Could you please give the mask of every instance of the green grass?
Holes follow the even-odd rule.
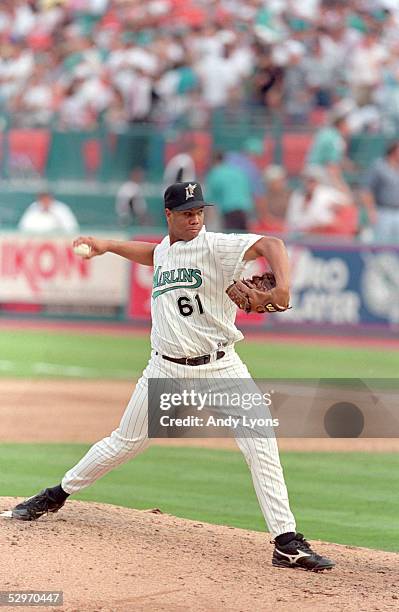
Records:
[[[149,339],[145,336],[118,336],[92,335],[82,336],[77,333],[65,332],[22,331],[1,331],[0,376],[49,378],[49,376],[64,377],[103,378],[137,378],[141,373],[150,355]],[[332,377],[377,378],[396,378],[399,370],[399,352],[391,350],[302,345],[297,343],[289,344],[269,343],[266,337],[263,343],[245,341],[237,344],[237,350],[255,377],[319,378]]]
[[[298,522],[298,528],[311,538],[394,551],[398,551],[399,533],[399,498],[397,494],[399,482],[398,456],[394,454],[350,453],[283,453],[282,458],[292,506]],[[241,454],[233,451],[164,447],[154,446],[138,457],[104,477],[75,499],[101,501],[140,509],[158,507],[165,512],[182,517],[256,530],[264,530],[264,524],[253,490],[249,472]],[[80,458],[88,447],[80,445],[33,445],[1,444],[0,449],[0,493],[5,496],[27,496],[35,493],[39,488],[57,483],[64,472]]]
[[[282,456],[292,505],[298,521],[298,528],[312,538],[389,550],[398,550],[399,533],[398,456],[393,454],[353,453],[287,453]],[[240,453],[204,449],[152,447],[146,453],[105,477],[80,495],[79,499],[94,500],[140,508],[159,507],[164,511],[178,516],[258,530],[265,528],[253,490],[247,467]],[[147,336],[81,335],[75,332],[21,331],[1,331],[0,376],[27,378],[120,378],[134,380],[139,376],[149,358],[150,346]],[[385,350],[269,343],[266,337],[263,343],[245,341],[237,345],[237,350],[247,364],[254,377],[321,378],[337,377],[372,378],[396,378],[399,370],[399,351]],[[29,445],[1,444],[0,449],[0,495],[31,495],[41,487],[58,482],[63,473],[79,459],[88,447],[79,445]]]

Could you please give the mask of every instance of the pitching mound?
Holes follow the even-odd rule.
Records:
[[[65,611],[156,611],[180,612],[262,611],[285,612],[293,607],[301,612],[337,610],[354,611],[397,609],[399,593],[399,556],[395,554],[317,542],[317,548],[338,562],[334,570],[319,574],[296,570],[272,568],[270,561],[272,547],[267,536],[261,533],[179,519],[155,510],[140,511],[102,504],[69,501],[59,514],[44,517],[37,522],[27,523],[0,518],[2,550],[0,558],[0,590],[63,590]],[[10,508],[18,501],[13,498],[0,498],[0,512]]]

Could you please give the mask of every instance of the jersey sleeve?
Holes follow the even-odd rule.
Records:
[[[254,244],[264,237],[256,234],[232,234],[214,233],[214,248],[217,260],[222,268],[226,286],[239,279],[248,262],[244,261],[243,258],[247,250]]]
[[[153,256],[154,262],[154,266],[159,265],[159,262],[162,261],[162,257],[165,249],[169,246],[169,237],[165,236],[160,243],[157,243],[155,247]]]

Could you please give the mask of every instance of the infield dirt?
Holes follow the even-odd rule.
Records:
[[[272,546],[267,534],[185,520],[148,510],[141,511],[101,504],[69,501],[59,513],[29,524],[0,517],[0,590],[64,590],[64,607],[49,609],[79,612],[269,612],[286,612],[294,607],[299,612],[367,612],[399,609],[399,554],[317,542],[316,550],[335,560],[337,564],[333,571],[317,574],[296,570],[275,569],[271,565]],[[117,425],[134,386],[130,381],[1,380],[0,442],[92,442],[106,435]],[[289,439],[280,441],[280,448],[298,450],[399,450],[398,440],[309,440]],[[166,444],[214,446],[220,448],[236,448],[232,439],[196,440],[166,440]],[[0,497],[0,512],[12,508],[18,500]]]
[[[70,612],[127,612],[132,610],[147,612],[261,612],[265,611],[282,612],[294,608],[301,612],[397,610],[399,599],[399,558],[397,554],[317,542],[317,549],[334,559],[338,565],[331,571],[319,573],[273,568],[270,561],[273,548],[265,534],[238,529],[179,519],[153,510],[141,511],[101,504],[68,501],[58,515],[50,515],[32,523],[0,518],[2,549],[0,560],[0,590],[63,590],[64,604],[62,610]],[[18,501],[13,498],[0,498],[0,511],[10,508]]]
[[[80,380],[0,379],[0,395],[1,399],[0,412],[1,425],[0,430],[0,442],[29,442],[92,443],[109,434],[118,424],[134,388],[134,381]],[[292,438],[279,440],[280,450],[307,451],[371,451],[394,452],[399,451],[399,439],[303,439]],[[198,439],[180,439],[156,440],[157,444],[210,447],[214,448],[237,449],[235,442],[232,438]]]

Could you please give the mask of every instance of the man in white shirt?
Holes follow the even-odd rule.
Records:
[[[38,195],[37,200],[32,203],[23,214],[18,225],[18,229],[22,232],[40,234],[55,234],[59,233],[68,234],[74,233],[79,230],[79,226],[75,216],[67,205],[53,198],[52,194],[48,192],[43,192]]]
[[[172,157],[167,164],[164,171],[163,182],[165,187],[176,182],[182,182],[195,181],[196,177],[196,173],[195,164],[190,152],[181,151]]]
[[[326,174],[322,167],[310,166],[303,171],[304,186],[304,190],[295,190],[291,196],[288,206],[286,221],[289,232],[300,232],[304,233],[314,231],[319,228],[322,233],[323,228],[327,229],[334,223],[337,209],[352,204],[348,195],[327,184]]]
[[[152,96],[153,80],[149,75],[149,73],[142,68],[139,67],[135,69],[135,78],[128,94],[128,109],[130,120],[133,122],[144,122],[148,120],[152,109]]]
[[[224,107],[228,103],[231,91],[237,82],[236,76],[229,68],[227,60],[223,57],[209,54],[198,62],[195,67],[196,72],[200,80],[202,94],[208,106],[214,108]]]
[[[48,512],[58,512],[69,496],[89,486],[108,472],[137,455],[146,447],[153,418],[149,414],[151,404],[159,411],[160,402],[150,400],[151,381],[162,380],[162,396],[166,385],[185,384],[197,386],[199,380],[206,381],[206,385],[215,383],[224,394],[226,390],[236,392],[243,388],[259,391],[244,364],[234,349],[234,344],[244,337],[235,325],[236,307],[225,292],[234,280],[241,278],[247,263],[263,256],[267,260],[276,278],[276,287],[270,291],[270,303],[286,310],[289,303],[289,265],[288,254],[282,241],[273,237],[253,234],[228,234],[207,232],[204,225],[204,207],[212,205],[205,202],[200,184],[195,181],[171,184],[163,194],[169,234],[157,245],[152,243],[103,240],[90,237],[79,237],[73,245],[87,244],[90,248],[87,259],[110,252],[141,264],[154,267],[154,274],[151,311],[153,324],[151,334],[152,354],[148,365],[138,382],[119,426],[112,434],[95,444],[75,467],[67,472],[59,485],[49,488],[19,504],[12,511],[12,518],[27,521],[36,520]],[[250,468],[257,497],[275,544],[272,561],[273,566],[318,571],[331,569],[335,563],[312,550],[302,534],[296,532],[295,520],[290,508],[275,436],[252,432],[241,415],[241,425],[235,431],[236,441]],[[267,415],[267,406],[262,404],[259,414]],[[222,405],[218,414],[224,414]]]
[[[137,167],[132,170],[129,180],[122,184],[117,193],[115,207],[118,218],[121,225],[128,225],[136,220],[138,224],[145,224],[147,215],[147,204],[143,190],[144,171],[141,168]]]
[[[387,50],[380,42],[380,37],[378,32],[374,30],[366,32],[360,42],[355,48],[349,59],[349,81],[353,89],[354,97],[359,106],[364,106],[372,102],[373,92],[381,79],[381,69],[388,56]]]

